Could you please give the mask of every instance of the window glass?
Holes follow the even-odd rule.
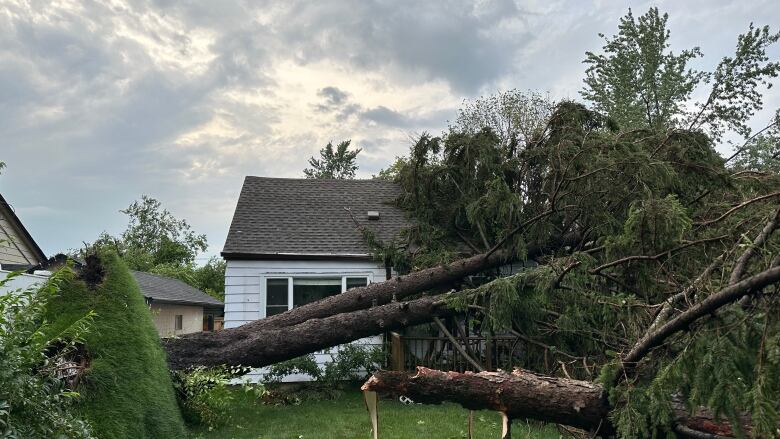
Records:
[[[293,306],[296,307],[322,299],[326,297],[341,293],[342,277],[335,278],[293,278]]]
[[[183,315],[175,315],[175,330],[182,330],[183,326]]]
[[[347,277],[346,280],[346,288],[347,290],[358,287],[363,287],[368,285],[368,279],[365,277]]]
[[[281,279],[267,279],[266,290],[266,316],[270,316],[281,313],[288,310],[288,278],[283,278]]]

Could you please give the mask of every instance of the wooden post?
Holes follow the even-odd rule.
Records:
[[[372,439],[379,439],[379,430],[378,407],[378,396],[376,392],[370,391],[364,391],[364,398],[369,415],[372,428]]]
[[[391,366],[392,370],[397,371],[405,371],[405,355],[403,343],[402,338],[399,333],[394,332],[390,332],[391,342]]]
[[[485,367],[487,371],[494,371],[493,364],[493,350],[492,348],[493,344],[492,337],[488,336],[485,340],[485,350],[486,354]]]
[[[502,417],[502,439],[511,439],[511,431],[512,419],[505,413],[503,412],[501,413]]]

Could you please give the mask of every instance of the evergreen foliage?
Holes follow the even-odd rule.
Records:
[[[91,424],[97,437],[108,439],[117,438],[180,438],[185,436],[184,424],[177,403],[171,378],[160,342],[150,314],[138,287],[124,262],[115,254],[106,251],[100,257],[104,274],[103,279],[93,287],[78,279],[70,279],[62,285],[61,293],[51,302],[47,310],[46,319],[51,322],[50,331],[56,333],[70,326],[91,310],[95,315],[91,331],[83,336],[84,347],[90,359],[88,369],[77,389],[81,395],[77,409]]]
[[[414,269],[433,266],[470,254],[506,249],[522,265],[515,275],[501,276],[496,270],[465,282],[463,291],[449,298],[453,306],[468,313],[472,334],[512,331],[529,340],[518,365],[534,370],[586,379],[599,379],[608,389],[614,407],[613,422],[621,437],[648,437],[674,433],[673,405],[682,404],[693,412],[705,407],[736,425],[743,414],[750,414],[755,437],[780,437],[780,396],[777,344],[779,337],[777,285],[771,286],[748,302],[729,305],[678,333],[629,368],[619,361],[648,331],[709,296],[729,285],[730,277],[745,277],[780,263],[780,234],[775,232],[753,249],[754,238],[777,213],[780,197],[780,175],[773,166],[778,142],[772,126],[751,139],[732,166],[714,149],[725,128],[744,135],[743,121],[762,105],[757,86],[777,73],[777,65],[764,58],[763,49],[777,39],[764,27],[739,37],[738,56],[721,62],[754,75],[740,86],[730,72],[703,74],[684,68],[699,52],[667,53],[666,17],[654,9],[637,21],[629,14],[621,23],[621,34],[608,42],[610,56],[594,59],[586,84],[606,91],[593,90],[596,110],[574,102],[559,102],[548,114],[545,101],[525,100],[541,107],[530,112],[530,119],[547,114],[520,143],[500,132],[504,126],[474,110],[475,105],[501,116],[503,97],[483,98],[463,110],[476,116],[463,118],[440,137],[423,134],[383,177],[396,180],[404,190],[397,202],[416,220],[401,242],[374,244],[378,252],[406,247],[405,265]],[[683,112],[694,84],[712,79],[714,89],[729,88],[728,99],[718,91],[692,115]],[[596,76],[651,68],[646,81],[618,83],[598,82]],[[654,66],[636,67],[648,57],[625,53],[625,43],[639,41],[657,55]],[[641,96],[658,96],[659,106],[645,107]],[[631,87],[618,93],[628,101],[612,102],[613,87]],[[722,110],[733,105],[740,111]]]

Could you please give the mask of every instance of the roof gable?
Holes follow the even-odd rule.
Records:
[[[17,216],[12,206],[0,195],[0,241],[4,241],[0,245],[0,264],[24,266],[37,266],[45,264],[47,259],[44,253],[29,233]]]
[[[167,277],[145,272],[131,271],[138,284],[143,296],[154,301],[166,302],[170,303],[193,304],[208,306],[223,306],[222,302],[187,284],[177,279]]]
[[[380,240],[387,241],[397,236],[408,223],[402,210],[391,204],[401,193],[399,186],[392,182],[381,180],[295,179],[254,177],[250,176],[245,179],[222,254],[226,258],[263,258],[352,257],[368,257],[370,250],[354,221],[373,231]],[[367,211],[379,212],[379,220],[368,220]]]

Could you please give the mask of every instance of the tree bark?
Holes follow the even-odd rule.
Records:
[[[173,369],[184,369],[195,366],[237,365],[255,367],[262,367],[351,341],[412,325],[429,322],[433,317],[450,315],[456,312],[446,305],[447,294],[398,303],[392,303],[363,310],[317,319],[312,319],[300,324],[252,332],[231,330],[224,330],[214,333],[203,332],[163,340],[163,347],[167,350],[169,366]]]
[[[254,321],[238,327],[214,332],[193,333],[163,341],[171,368],[180,369],[198,365],[210,366],[223,364],[259,367],[290,359],[329,347],[411,325],[429,322],[433,317],[455,314],[439,299],[430,297],[408,302],[395,302],[457,281],[467,276],[507,263],[510,257],[507,252],[499,250],[489,254],[482,254],[459,260],[444,266],[430,268],[364,287],[358,288],[299,307],[269,318]],[[530,258],[577,240],[578,236],[572,235],[561,238],[551,238],[548,243],[531,248],[528,252]]]
[[[612,431],[611,425],[606,421],[610,408],[603,387],[588,382],[544,376],[517,369],[511,374],[503,372],[447,372],[418,367],[415,375],[403,372],[378,371],[363,385],[362,389],[385,394],[404,395],[419,403],[437,404],[446,401],[455,402],[470,410],[495,410],[506,414],[510,419],[521,418],[536,419],[594,431],[602,423],[601,432],[608,433]]]
[[[233,333],[250,332],[295,325],[316,318],[322,318],[368,308],[372,306],[387,304],[395,300],[399,301],[410,296],[459,281],[465,277],[507,263],[509,256],[506,251],[498,251],[490,255],[481,254],[453,262],[447,265],[430,268],[351,290],[308,304],[268,318],[254,321],[230,330]]]
[[[415,375],[405,372],[378,371],[363,385],[362,389],[385,394],[404,395],[419,403],[437,404],[446,401],[457,403],[469,410],[489,409],[501,412],[510,419],[522,418],[566,425],[586,430],[602,436],[608,436],[616,433],[608,417],[611,410],[604,388],[600,385],[589,382],[541,375],[517,369],[510,374],[505,372],[446,372],[419,367]],[[727,421],[715,421],[713,414],[703,409],[693,416],[689,414],[684,404],[676,401],[673,406],[677,423],[687,429],[697,432],[728,437],[734,436],[733,428]],[[750,434],[751,428],[749,418],[741,421],[744,432]]]

